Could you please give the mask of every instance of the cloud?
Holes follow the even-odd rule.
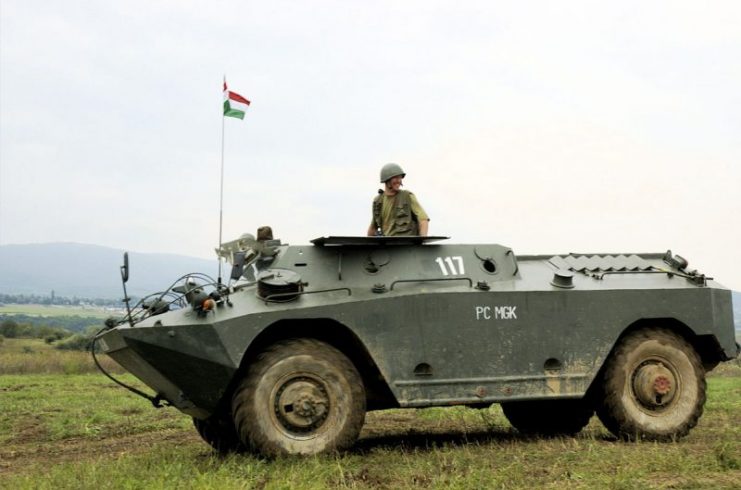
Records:
[[[54,4],[10,0],[0,10],[0,243],[79,241],[149,252],[169,252],[209,257],[218,237],[221,142],[221,76],[227,74],[232,89],[253,100],[245,121],[225,120],[224,239],[269,223],[284,240],[300,244],[320,235],[362,234],[366,230],[379,167],[390,160],[404,164],[408,184],[432,216],[432,232],[453,236],[456,241],[502,242],[525,254],[575,251],[659,251],[671,247],[741,290],[741,268],[728,261],[738,247],[741,117],[736,109],[741,103],[741,8],[734,1],[702,5],[677,1],[670,8],[635,2],[613,4],[532,2],[486,2],[262,3],[152,2]]]

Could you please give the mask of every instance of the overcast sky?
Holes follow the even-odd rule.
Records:
[[[405,187],[415,193],[431,217],[430,234],[451,236],[454,243],[495,242],[512,247],[516,253],[621,252],[663,252],[669,248],[727,286],[741,290],[741,2],[692,2],[294,1],[253,2],[143,1],[111,2],[1,0],[0,5],[0,244],[74,241],[144,252],[167,252],[210,258],[218,241],[223,74],[233,90],[253,101],[245,120],[225,120],[224,241],[269,224],[284,242],[301,243],[325,235],[362,235],[367,228],[381,165],[392,160],[406,169]]]

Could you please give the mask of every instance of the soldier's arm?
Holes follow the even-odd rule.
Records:
[[[429,219],[424,219],[426,220],[421,220],[418,222],[419,236],[427,236],[428,234],[429,223]]]
[[[374,221],[372,221],[368,228],[367,232],[367,236],[375,236],[376,234],[376,230]]]
[[[412,213],[416,216],[418,223],[419,236],[427,236],[429,227],[429,217],[422,207],[414,194],[410,192],[410,201],[411,209]]]

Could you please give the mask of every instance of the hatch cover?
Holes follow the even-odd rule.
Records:
[[[330,236],[316,238],[310,241],[315,245],[320,246],[363,246],[404,245],[416,245],[448,239],[450,237],[440,236],[393,236],[389,237],[383,236]]]

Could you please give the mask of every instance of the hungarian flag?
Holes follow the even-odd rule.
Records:
[[[224,101],[223,105],[224,109],[223,115],[225,116],[243,119],[247,108],[250,104],[250,101],[238,94],[227,89],[226,81],[224,81],[224,87],[223,91],[224,95]]]

